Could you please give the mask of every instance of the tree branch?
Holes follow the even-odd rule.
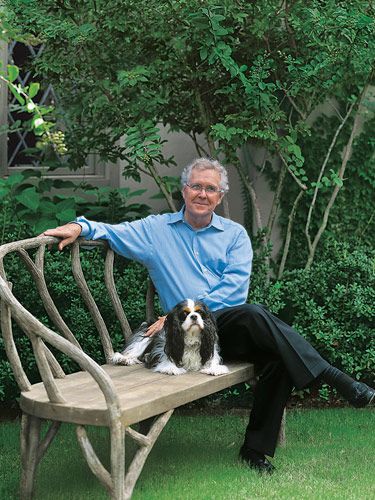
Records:
[[[323,176],[325,169],[337,140],[340,133],[351,113],[355,104],[355,102],[351,104],[349,109],[336,131],[333,137],[322,165],[319,174],[316,184],[312,201],[309,208],[305,229],[305,233],[307,240],[309,250],[311,253],[312,247],[311,238],[309,232],[313,210],[314,210],[319,189],[319,184]]]
[[[284,163],[281,167],[279,175],[278,183],[273,199],[272,205],[267,224],[267,234],[266,236],[268,242],[270,239],[274,223],[276,219],[277,212],[280,202],[281,193],[283,188],[285,178],[287,169]]]
[[[305,191],[308,189],[306,185],[301,182],[292,171],[288,165],[288,164],[285,159],[282,155],[280,151],[278,149],[277,153],[283,163],[286,167],[287,170],[301,189]]]
[[[288,217],[288,223],[286,235],[283,252],[282,257],[279,268],[278,275],[278,279],[282,279],[281,278],[283,274],[287,258],[289,251],[290,244],[292,231],[296,212],[299,202],[303,195],[305,191],[301,190],[297,196],[295,200],[291,211]]]
[[[353,125],[350,136],[347,143],[341,165],[338,174],[338,178],[343,181],[345,170],[353,149],[353,141],[357,134],[360,124],[361,110],[365,96],[370,85],[367,82],[362,91],[358,103],[358,107],[355,116]],[[341,188],[342,185],[336,184],[324,212],[322,222],[317,232],[311,247],[305,268],[306,269],[310,268],[314,258],[316,249],[322,235],[326,228],[331,209]]]

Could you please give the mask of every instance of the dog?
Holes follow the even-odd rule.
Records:
[[[145,336],[148,327],[147,323],[142,323],[141,327],[134,333],[129,343],[121,353],[116,352],[112,358],[112,364],[132,365],[144,362],[146,366],[154,371],[170,375],[180,375],[190,371],[199,371],[205,374],[218,376],[229,372],[228,368],[223,364],[219,353],[218,338],[215,319],[204,302],[186,299],[175,306],[167,316],[163,328],[152,336]]]

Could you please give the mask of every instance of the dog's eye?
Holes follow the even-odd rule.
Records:
[[[201,309],[196,309],[195,312],[201,316],[203,318],[206,316],[204,311]]]

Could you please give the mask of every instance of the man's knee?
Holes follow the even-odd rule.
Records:
[[[250,319],[256,317],[263,316],[264,312],[264,310],[262,306],[258,304],[246,304],[242,305],[239,311],[239,313],[246,317]]]

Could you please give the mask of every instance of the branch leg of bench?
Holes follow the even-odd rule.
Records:
[[[146,436],[135,431],[129,427],[125,429],[126,433],[141,446],[137,451],[130,465],[125,478],[125,499],[130,499],[137,480],[142,470],[146,460],[150,452],[161,432],[167,423],[174,410],[170,410],[158,417],[152,425],[149,432]]]
[[[282,447],[286,445],[286,429],[285,431],[286,423],[286,409],[284,408],[283,414],[281,422],[280,427],[278,438],[278,445]]]
[[[93,473],[107,490],[112,498],[116,500],[125,500],[124,486],[125,482],[125,431],[119,420],[110,428],[111,438],[111,452],[110,456],[111,468],[111,473],[108,472],[99,459],[94,450],[83,426],[78,425],[76,429],[77,438],[84,456],[90,469]]]
[[[39,463],[60,428],[61,422],[53,422],[50,426],[43,439],[40,440],[42,419],[28,415],[23,412],[21,423],[21,465],[22,469],[21,476],[20,497],[23,500],[28,500],[32,498],[33,494],[36,470]]]

